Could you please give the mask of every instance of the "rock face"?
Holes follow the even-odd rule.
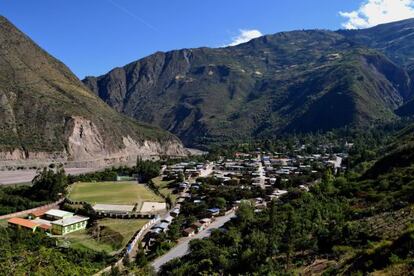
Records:
[[[136,158],[136,154],[149,155],[183,155],[188,154],[177,137],[161,129],[137,122],[116,112],[84,86],[72,73],[66,66],[46,53],[4,18],[0,16],[0,162],[5,163],[12,161],[24,160],[28,162],[43,161],[55,161],[74,162],[85,161],[108,162],[128,158]]]
[[[410,52],[404,45],[414,43],[414,20],[410,20],[378,27],[371,30],[348,32],[316,31],[297,31],[264,36],[238,46],[214,49],[207,48],[185,49],[163,53],[159,52],[120,68],[115,68],[103,76],[86,78],[83,82],[97,95],[118,111],[136,119],[159,126],[177,135],[187,145],[196,146],[227,141],[270,137],[281,133],[326,130],[352,125],[365,125],[379,121],[388,121],[397,118],[394,111],[412,98],[413,86],[411,79],[413,75],[409,61],[413,58]],[[396,31],[402,25],[405,31]],[[391,39],[393,47],[387,46]]]

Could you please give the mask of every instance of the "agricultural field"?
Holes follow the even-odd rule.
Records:
[[[101,252],[102,251],[108,254],[113,254],[125,247],[128,242],[138,230],[142,228],[148,221],[143,219],[112,219],[106,218],[98,221],[98,226],[93,229],[88,229],[68,234],[61,240],[68,241],[71,247],[80,249],[83,248],[87,248],[92,250]]]
[[[113,204],[132,205],[148,201],[153,202],[163,202],[162,198],[154,194],[151,190],[144,186],[133,181],[128,181],[124,182],[79,182],[72,185],[69,195],[69,198],[73,201],[85,201],[94,204],[98,203],[105,204]]]
[[[160,176],[153,178],[152,181],[162,195],[166,197],[166,196],[170,195],[170,197],[174,203],[176,200],[178,195],[173,193],[173,189],[168,188],[168,185],[174,182],[174,180],[170,180],[164,181],[161,176]]]

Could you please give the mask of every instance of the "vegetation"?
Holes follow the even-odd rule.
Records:
[[[92,204],[96,203],[109,204],[123,204],[127,205],[142,204],[142,202],[149,201],[162,202],[163,200],[157,196],[149,189],[143,185],[138,184],[134,181],[130,182],[123,182],[118,182],[79,182],[72,184],[70,194],[69,192],[69,197],[72,201],[79,202],[84,201]]]
[[[0,215],[37,207],[57,200],[65,195],[68,182],[67,177],[62,166],[46,168],[39,170],[32,182],[32,186],[22,186],[14,187],[8,186],[4,187],[0,187]]]
[[[148,184],[150,188],[152,187],[162,195],[162,197],[163,197],[167,199],[168,197],[171,201],[171,204],[175,202],[177,198],[177,193],[174,193],[175,189],[175,180],[163,180],[161,176],[159,176],[152,179],[151,180]]]
[[[29,272],[35,275],[54,275],[58,274],[65,275],[91,275],[97,272],[114,260],[110,257],[106,256],[105,254],[88,250],[77,250],[69,248],[57,247],[54,239],[46,237],[43,233],[33,233],[26,231],[17,231],[0,227],[0,242],[2,246],[0,246],[0,275],[25,275]]]
[[[414,249],[412,226],[414,202],[413,192],[414,174],[412,163],[396,163],[388,156],[394,154],[392,147],[378,148],[372,147],[374,154],[364,159],[365,147],[356,146],[350,157],[363,163],[375,156],[383,156],[376,163],[387,169],[373,174],[358,174],[361,169],[357,161],[347,174],[334,177],[327,171],[321,182],[312,186],[309,192],[292,190],[278,201],[274,201],[264,211],[257,213],[251,205],[246,202],[241,205],[235,218],[225,226],[225,231],[218,230],[213,232],[209,239],[191,241],[189,254],[182,258],[171,261],[162,268],[161,275],[211,274],[216,273],[227,275],[252,274],[265,275],[279,273],[320,273],[321,268],[325,275],[335,275],[366,274],[376,271],[387,272],[396,271],[405,274],[413,269],[414,259],[412,253]],[[405,149],[410,139],[401,134],[394,143]],[[315,260],[319,262],[319,272],[312,266]],[[392,151],[387,154],[387,149]]]
[[[95,225],[85,230],[75,232],[71,233],[64,237],[65,241],[69,241],[72,248],[84,249],[85,248],[98,252],[103,252],[110,254],[124,248],[133,236],[143,225],[148,222],[147,220],[135,219],[111,219],[102,219],[97,221]]]
[[[285,32],[266,36],[235,47],[211,49],[187,49],[165,53],[157,53],[112,71],[102,76],[85,78],[84,83],[110,105],[141,121],[157,125],[170,130],[189,145],[201,147],[251,140],[273,138],[278,134],[323,131],[354,125],[367,127],[374,123],[394,122],[398,117],[393,111],[411,98],[412,59],[411,35],[414,20],[389,24],[372,29],[349,32],[317,30]],[[414,114],[412,104],[401,113]],[[129,76],[143,75],[147,77],[137,80]],[[157,68],[143,73],[142,68]],[[128,90],[129,93],[119,93],[119,89]],[[146,79],[154,80],[150,85]],[[389,41],[394,41],[391,48]]]
[[[44,51],[3,17],[0,17],[0,39],[2,46],[0,54],[3,58],[0,62],[1,71],[0,76],[0,83],[1,97],[5,100],[0,103],[1,114],[0,119],[0,151],[21,149],[22,154],[30,155],[34,152],[61,153],[70,149],[68,138],[76,124],[82,124],[81,129],[91,126],[91,130],[108,152],[118,150],[124,147],[123,138],[130,137],[137,141],[149,140],[154,141],[178,141],[175,137],[165,131],[145,124],[141,124],[118,113],[107,105],[98,97],[89,91],[67,67]],[[82,130],[80,130],[80,139],[82,139]],[[75,158],[79,156],[71,156]]]
[[[139,158],[138,157],[136,165],[135,170],[138,176],[139,181],[145,183],[149,181],[160,174],[161,167],[159,163],[147,160],[143,160]]]

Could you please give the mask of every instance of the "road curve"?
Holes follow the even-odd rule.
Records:
[[[189,243],[192,240],[205,238],[211,235],[211,230],[219,228],[222,226],[232,218],[235,217],[234,211],[227,215],[219,217],[217,217],[215,221],[211,223],[209,227],[192,237],[183,238],[179,240],[178,244],[169,251],[169,252],[153,261],[152,264],[156,271],[159,271],[161,266],[173,259],[181,257],[188,253]]]

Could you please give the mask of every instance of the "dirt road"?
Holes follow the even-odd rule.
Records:
[[[13,171],[0,171],[0,185],[9,184],[14,184],[31,182],[31,181],[34,177],[36,174],[36,170],[17,170]],[[101,169],[93,168],[66,168],[65,170],[67,174],[70,174],[75,175],[99,170]]]

